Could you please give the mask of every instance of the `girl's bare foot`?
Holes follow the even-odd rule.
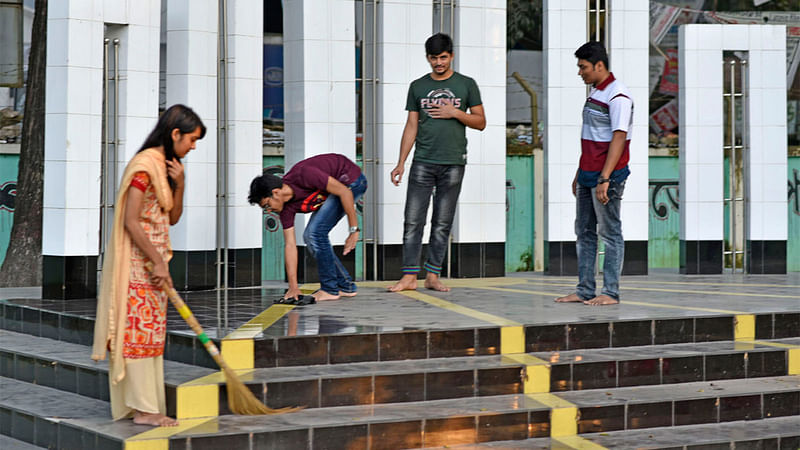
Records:
[[[316,301],[318,302],[322,301],[337,300],[340,298],[340,295],[334,295],[322,290],[318,290],[312,294]]]
[[[388,291],[393,292],[397,292],[405,290],[416,290],[417,286],[417,274],[409,274],[403,276],[398,282],[391,286],[387,287]]]
[[[342,297],[354,297],[357,295],[357,291],[353,292],[348,292],[340,291],[340,294],[338,294]]]
[[[436,275],[429,273],[426,277],[425,283],[424,284],[425,288],[441,292],[449,292],[450,288],[442,283],[438,275]]]
[[[178,421],[162,414],[158,413],[149,413],[138,411],[136,411],[133,418],[133,423],[161,427],[173,427],[179,425]]]
[[[609,296],[600,294],[602,295],[597,296],[590,300],[584,301],[584,304],[594,306],[614,305],[619,303],[619,301]]]
[[[581,302],[585,301],[576,294],[577,293],[573,293],[566,296],[560,297],[555,299],[555,302]]]

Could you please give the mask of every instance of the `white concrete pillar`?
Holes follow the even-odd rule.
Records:
[[[379,163],[375,180],[369,180],[370,188],[377,197],[379,259],[378,266],[380,279],[400,279],[402,266],[403,218],[408,180],[413,154],[406,161],[404,178],[400,186],[394,186],[390,179],[390,173],[398,161],[401,138],[407,117],[406,102],[410,83],[431,71],[426,58],[424,43],[432,34],[433,9],[430,1],[387,0],[379,3],[378,9],[377,64],[377,77],[380,81],[377,86],[376,138]],[[367,59],[372,51],[372,46],[364,49]],[[372,253],[367,251],[368,266],[372,261]],[[430,227],[426,226],[424,241],[426,243]],[[368,276],[372,276],[372,270],[368,270]],[[365,214],[372,214],[368,209]]]
[[[745,122],[749,163],[743,170],[747,188],[747,223],[746,248],[748,263],[746,270],[751,273],[786,273],[787,214],[785,177],[787,172],[785,47],[786,31],[785,25],[739,25],[693,24],[681,26],[679,37],[679,91],[681,222],[680,234],[681,256],[681,271],[685,273],[721,273],[723,263],[722,256],[724,219],[723,214],[723,140],[724,132],[722,52],[726,50],[747,51],[747,116],[749,120]]]
[[[157,110],[159,17],[160,5],[159,0],[146,0],[132,4],[98,0],[65,0],[49,4],[48,17],[46,122],[43,230],[43,296],[50,298],[92,297],[96,291],[96,268],[99,249],[100,180],[103,74],[103,44],[105,24],[120,25],[110,28],[121,40],[120,69],[120,138],[123,150],[118,153],[118,158],[126,162],[142,142],[155,122]]]
[[[294,0],[283,4],[284,43],[285,164],[287,172],[297,162],[312,156],[325,153],[339,153],[355,161],[356,102],[355,89],[355,12],[353,0]],[[342,245],[348,234],[346,221],[341,221],[330,235],[334,246]],[[299,213],[295,220],[297,243],[302,246],[302,233],[309,217]],[[313,280],[316,276],[315,270],[301,270],[301,274],[308,274]],[[370,179],[370,190],[374,188]],[[261,101],[260,95],[256,100]]]
[[[215,287],[216,270],[212,264],[216,255],[217,128],[217,70],[218,4],[217,0],[167,0],[166,15],[166,108],[176,104],[185,104],[194,110],[200,117],[207,129],[205,137],[197,143],[197,148],[183,160],[187,180],[182,218],[172,229],[170,235],[174,254],[171,266],[175,282],[183,288]],[[204,262],[204,268],[197,265],[195,261]]]
[[[556,275],[577,274],[574,225],[576,208],[574,196],[571,191],[571,183],[578,168],[582,119],[582,109],[586,95],[586,88],[577,73],[577,61],[574,55],[575,50],[586,42],[587,33],[586,24],[586,0],[544,0],[544,24],[543,37],[545,101],[544,125],[545,175],[545,264],[547,272]]]
[[[506,174],[505,170],[506,84],[506,3],[501,1],[470,0],[457,3],[454,39],[455,70],[476,80],[479,87],[487,122],[486,128],[482,131],[467,128],[467,164],[452,234],[453,240],[451,263],[452,275],[460,277],[503,276],[505,272],[505,240]]]

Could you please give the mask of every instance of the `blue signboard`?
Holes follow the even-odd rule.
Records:
[[[284,114],[283,79],[283,45],[265,44],[263,58],[263,119],[283,120]]]

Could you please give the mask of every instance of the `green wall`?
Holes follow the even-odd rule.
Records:
[[[506,159],[506,233],[505,266],[506,272],[533,271],[534,227],[534,159],[532,155],[508,155]]]
[[[16,196],[15,187],[16,189],[19,155],[0,154],[0,264],[4,260],[10,237],[13,220],[13,208],[8,204],[11,200],[10,195],[13,191]]]
[[[649,195],[648,199],[649,209],[648,268],[679,268],[679,240],[680,224],[678,186],[679,172],[678,157],[649,157]]]
[[[800,156],[794,156],[788,158],[788,230],[787,253],[787,271],[794,272],[800,272]]]

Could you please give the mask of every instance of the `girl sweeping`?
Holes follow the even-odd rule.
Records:
[[[157,426],[175,426],[179,422],[167,416],[163,375],[163,361],[167,316],[167,295],[161,287],[163,282],[173,285],[167,265],[172,256],[168,227],[177,223],[182,213],[184,189],[184,170],[180,160],[195,148],[196,141],[204,137],[206,128],[195,112],[183,105],[174,105],[164,112],[139,151],[129,163],[123,175],[116,203],[112,234],[104,260],[97,310],[92,359],[101,361],[109,350],[109,380],[112,417],[116,420],[133,416],[133,423]],[[145,264],[151,260],[154,266],[152,272],[145,269]]]

